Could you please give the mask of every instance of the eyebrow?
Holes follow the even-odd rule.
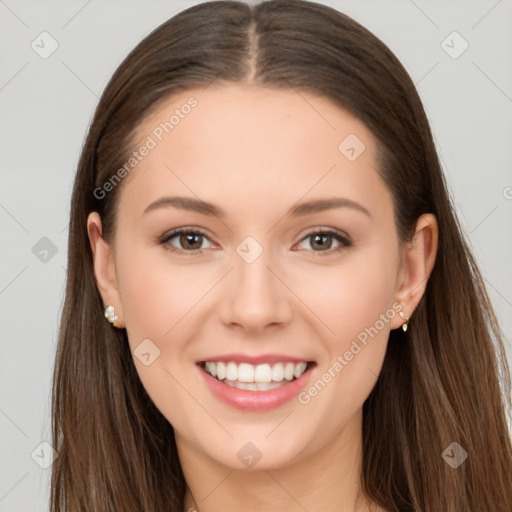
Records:
[[[182,197],[175,196],[171,197],[162,197],[147,206],[143,213],[143,215],[153,210],[161,208],[172,207],[183,210],[196,212],[200,214],[222,218],[226,217],[225,212],[217,206],[199,199],[188,197]],[[296,216],[303,216],[328,210],[338,208],[350,208],[360,212],[371,218],[370,212],[362,205],[350,199],[346,198],[335,197],[331,198],[312,200],[294,205],[288,212],[287,215]]]

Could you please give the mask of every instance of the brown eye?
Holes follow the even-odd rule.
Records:
[[[204,239],[209,240],[209,238],[203,233],[197,230],[185,229],[180,228],[172,231],[159,239],[159,243],[168,247],[172,251],[181,252],[191,254],[201,253],[201,249],[204,248],[203,245]],[[172,239],[177,239],[177,243],[171,243]]]
[[[306,235],[301,242],[308,241],[310,246],[315,253],[321,253],[318,255],[330,254],[338,252],[351,245],[351,241],[345,236],[338,232],[329,230],[317,230]],[[333,240],[338,241],[338,246],[333,249]]]
[[[190,233],[188,234],[184,234],[178,235],[180,244],[182,248],[196,250],[201,248],[202,244],[202,235],[195,233]]]
[[[311,245],[313,248],[317,247],[321,249],[322,250],[326,250],[331,248],[333,240],[333,238],[331,235],[321,234],[316,234],[309,236],[312,241]]]

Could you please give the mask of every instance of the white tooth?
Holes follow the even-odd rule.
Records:
[[[222,362],[217,362],[216,366],[217,378],[220,380],[222,380],[226,378],[226,365]]]
[[[277,388],[278,387],[282,387],[280,386],[284,385],[278,382],[271,382],[269,383],[256,383],[257,386],[259,391],[265,391]]]
[[[250,385],[244,382],[237,381],[234,383],[234,387],[235,387],[239,389],[246,390],[249,388],[246,386]]]
[[[246,363],[240,363],[238,366],[238,381],[243,382],[248,382],[246,383],[254,382],[254,369],[253,365]]]
[[[254,381],[257,382],[271,382],[272,378],[272,374],[271,369],[269,364],[261,364],[256,366],[254,374]]]
[[[216,377],[217,372],[216,367],[217,366],[216,363],[212,362],[211,363],[207,363],[205,364],[209,364],[209,368],[210,374],[214,377]]]
[[[273,365],[272,370],[272,380],[278,382],[282,381],[284,378],[284,367],[282,363],[277,363]]]
[[[294,376],[297,378],[299,378],[305,370],[307,366],[307,363],[303,362],[296,364],[294,370]]]
[[[289,381],[291,381],[293,379],[294,375],[294,370],[295,366],[294,363],[290,362],[287,362],[284,369],[284,378]]]
[[[223,383],[228,385],[228,386],[244,390],[255,391],[266,391],[280,387],[285,384],[279,382],[261,383],[253,383],[255,382],[249,383],[239,382],[238,380],[234,381],[228,379],[224,379]]]
[[[232,362],[228,362],[226,368],[226,378],[229,380],[237,380],[238,378],[238,367],[236,363]]]

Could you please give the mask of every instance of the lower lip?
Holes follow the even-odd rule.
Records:
[[[198,368],[210,389],[215,396],[222,401],[227,404],[242,410],[251,411],[267,411],[279,407],[299,394],[301,390],[306,384],[310,377],[315,364],[311,364],[301,376],[277,388],[266,391],[256,391],[244,390],[229,386],[208,374],[202,367],[198,366]]]

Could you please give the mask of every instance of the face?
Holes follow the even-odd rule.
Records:
[[[189,91],[169,100],[139,126],[135,152],[144,144],[151,149],[139,151],[136,165],[125,178],[119,199],[117,230],[107,252],[112,285],[102,282],[101,289],[106,304],[113,304],[127,333],[139,377],[157,407],[173,426],[180,443],[210,459],[233,468],[245,467],[244,457],[261,455],[258,468],[274,468],[298,462],[335,442],[360,417],[362,405],[375,384],[383,362],[390,330],[404,323],[397,313],[403,282],[401,249],[395,228],[391,195],[377,172],[375,139],[361,122],[325,98],[294,92],[224,85]],[[233,388],[217,379],[223,376],[222,364],[201,365],[204,361],[231,363],[226,370],[229,381],[273,380],[259,390]],[[213,206],[198,208],[198,200]],[[164,124],[175,114],[172,127]],[[317,201],[337,200],[331,205]]]

